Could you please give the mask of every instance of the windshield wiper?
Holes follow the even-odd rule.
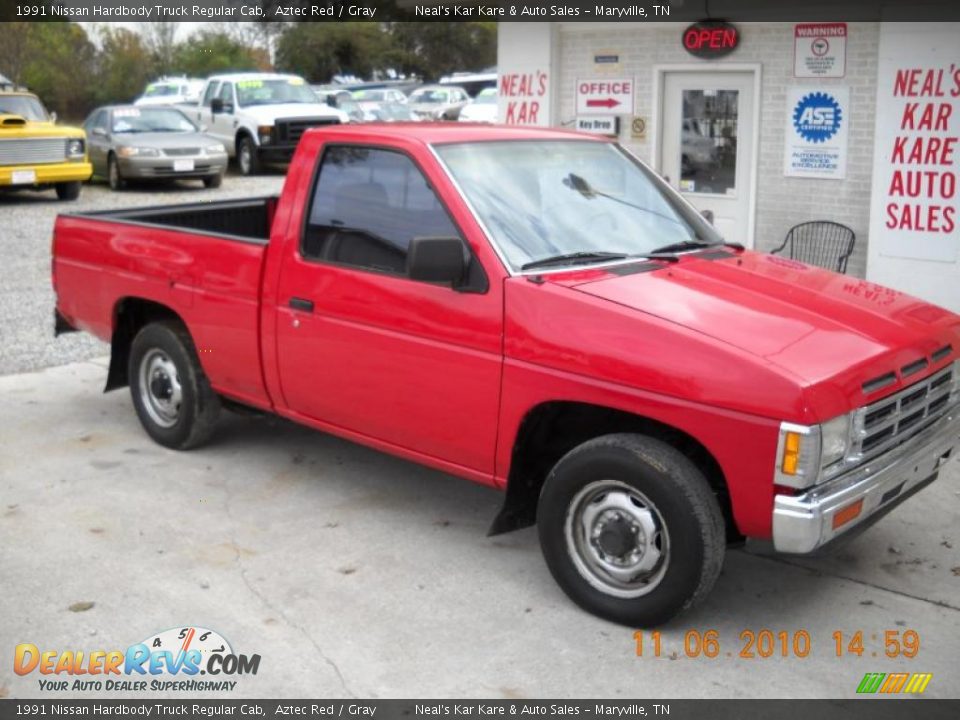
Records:
[[[600,260],[609,260],[624,259],[628,257],[626,254],[610,252],[578,251],[544,258],[529,262],[521,266],[521,270],[526,270],[541,267],[545,267],[553,265],[572,264],[580,262],[588,262]]]
[[[704,248],[713,246],[717,244],[698,240],[684,240],[659,247],[645,254],[648,255],[667,254],[671,253]]]

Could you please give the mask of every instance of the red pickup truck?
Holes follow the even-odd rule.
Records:
[[[129,385],[138,417],[153,440],[177,450],[195,447],[209,437],[221,407],[263,410],[505,491],[504,506],[490,529],[496,533],[536,524],[548,569],[571,599],[595,614],[632,626],[655,626],[707,596],[720,571],[727,545],[748,538],[771,539],[778,552],[806,554],[859,530],[935,479],[960,437],[960,316],[889,289],[725,242],[697,212],[644,165],[612,141],[554,130],[426,124],[345,126],[312,130],[303,135],[280,197],[59,216],[52,239],[57,331],[85,330],[113,345],[106,389]]]

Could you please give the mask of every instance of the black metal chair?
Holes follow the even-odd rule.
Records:
[[[847,263],[855,245],[855,233],[847,226],[831,221],[809,221],[797,225],[789,230],[782,245],[771,252],[778,255],[785,250],[789,258],[846,274]]]

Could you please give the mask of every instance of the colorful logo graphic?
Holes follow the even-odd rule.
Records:
[[[878,693],[895,694],[899,693],[908,694],[922,694],[932,678],[932,673],[902,673],[866,673],[856,690],[857,693],[870,694]]]
[[[170,629],[151,636],[122,650],[71,650],[41,649],[34,643],[21,643],[16,646],[14,656],[14,672],[22,677],[37,672],[46,678],[38,680],[40,690],[232,690],[237,681],[224,680],[222,676],[255,675],[259,669],[260,655],[236,654],[228,641],[218,633],[206,628],[192,626]],[[70,682],[63,676],[84,676]],[[217,678],[197,680],[197,675]]]
[[[823,92],[814,92],[803,96],[794,108],[793,117],[793,126],[805,141],[816,143],[821,143],[833,137],[839,130],[843,120],[841,107],[837,100],[830,94]]]

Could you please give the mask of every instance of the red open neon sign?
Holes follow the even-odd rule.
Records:
[[[716,58],[724,56],[736,49],[740,40],[740,35],[737,27],[725,21],[706,20],[692,24],[683,31],[682,42],[685,49],[693,55],[703,58]]]

